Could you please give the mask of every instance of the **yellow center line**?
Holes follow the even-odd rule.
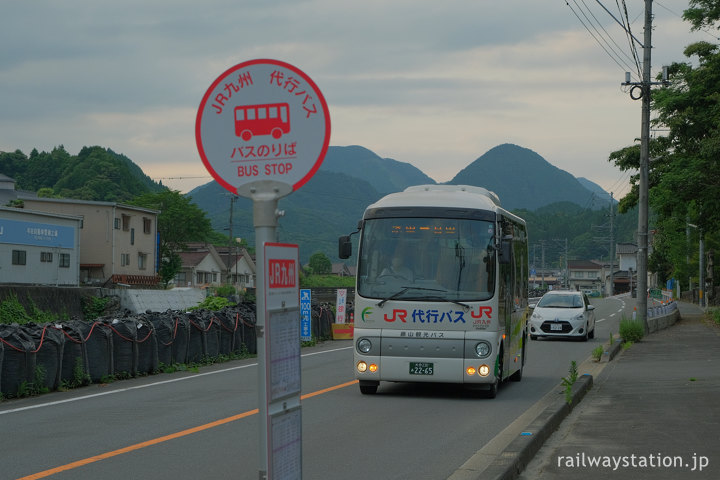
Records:
[[[254,409],[243,413],[198,426],[167,435],[94,456],[23,477],[16,480],[35,480],[48,477],[55,474],[84,466],[93,463],[154,445],[196,433],[222,425],[254,415],[259,413],[259,409]],[[358,383],[357,379],[352,381],[330,387],[306,394],[301,396],[302,400],[334,391]]]

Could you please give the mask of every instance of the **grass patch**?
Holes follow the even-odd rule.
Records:
[[[645,333],[645,328],[642,322],[624,317],[621,318],[620,325],[620,336],[625,343],[627,342],[634,343],[639,342],[643,337]]]

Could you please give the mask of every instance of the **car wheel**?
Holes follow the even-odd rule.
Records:
[[[589,333],[589,337],[590,339],[594,339],[595,335],[595,328],[593,328]]]
[[[581,339],[583,342],[587,342],[589,337],[589,334],[588,329],[586,324],[585,332]]]

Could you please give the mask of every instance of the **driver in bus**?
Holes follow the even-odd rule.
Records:
[[[410,281],[410,282],[414,281],[414,275],[412,271],[405,263],[405,255],[401,247],[398,247],[395,252],[394,256],[392,258],[390,266],[383,269],[379,277],[385,276],[389,276],[404,280]]]

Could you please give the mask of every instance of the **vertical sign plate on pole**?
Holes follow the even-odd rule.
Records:
[[[346,305],[347,289],[337,289],[336,315],[336,319],[335,323],[346,323]]]
[[[265,336],[268,347],[266,351],[266,407],[268,478],[274,480],[298,480],[302,478],[302,452],[300,390],[301,392],[300,337],[299,255],[297,245],[273,243],[265,243],[263,247],[265,276]]]
[[[307,342],[312,341],[311,318],[312,314],[311,289],[301,289],[300,292],[301,327],[300,336],[301,341]]]

